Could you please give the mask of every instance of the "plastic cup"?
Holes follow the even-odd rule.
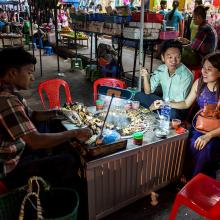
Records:
[[[143,133],[141,132],[137,132],[132,135],[133,137],[133,143],[136,145],[142,145],[143,141]]]
[[[102,110],[104,107],[104,101],[100,99],[96,100],[96,106],[97,110]]]
[[[124,109],[127,110],[131,109],[132,107],[131,102],[127,102],[124,106]]]
[[[175,129],[179,128],[181,124],[181,120],[177,119],[172,119],[171,125],[172,123],[172,128]]]
[[[139,109],[140,105],[140,102],[138,101],[132,101],[132,109],[136,110]]]

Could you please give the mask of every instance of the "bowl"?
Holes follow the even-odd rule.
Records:
[[[158,127],[159,128],[155,128],[154,131],[156,137],[161,138],[166,138],[169,133],[169,130],[162,129]]]

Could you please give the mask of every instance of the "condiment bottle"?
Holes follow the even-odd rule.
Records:
[[[97,110],[100,110],[104,108],[104,101],[100,99],[96,100],[96,106]]]
[[[133,143],[136,145],[142,145],[143,141],[143,133],[141,132],[137,132],[133,134]]]

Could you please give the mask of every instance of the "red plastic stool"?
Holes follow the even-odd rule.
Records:
[[[200,79],[201,73],[202,68],[199,66],[197,67],[189,67],[189,68],[192,72],[194,77],[194,81],[196,81],[199,77]]]
[[[196,176],[184,186],[182,190],[176,195],[176,198],[174,203],[172,209],[169,219],[170,220],[175,220],[176,215],[179,207],[182,205],[184,205],[190,208],[194,211],[210,220],[219,220],[220,218],[220,181],[217,180],[200,173]]]

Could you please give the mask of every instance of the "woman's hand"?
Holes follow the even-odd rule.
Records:
[[[147,69],[142,68],[140,72],[141,72],[141,76],[144,77],[148,77],[149,75],[149,73]]]
[[[162,108],[160,107],[164,104],[163,100],[157,100],[153,102],[150,107],[149,106],[150,111],[156,110]]]
[[[201,136],[196,139],[194,146],[197,150],[202,150],[211,139],[212,138],[210,134],[209,136],[208,132],[207,134]]]

